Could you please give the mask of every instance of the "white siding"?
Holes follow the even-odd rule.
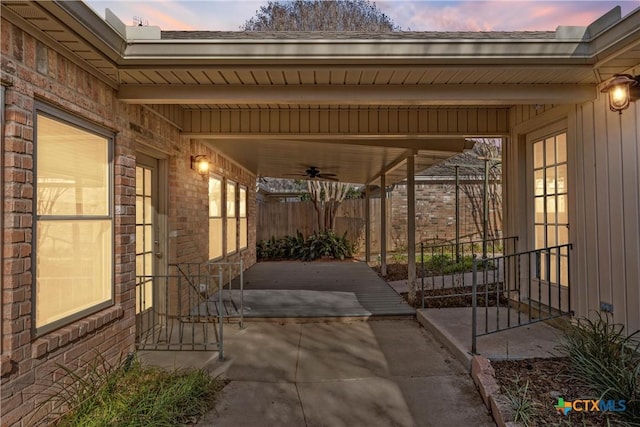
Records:
[[[572,259],[572,307],[578,316],[591,316],[600,309],[600,302],[612,303],[614,320],[625,325],[628,333],[640,329],[640,103],[636,102],[620,115],[609,110],[604,96],[595,101],[567,108],[554,108],[531,117],[529,107],[513,107],[510,118],[515,123],[510,142],[505,150],[506,198],[506,220],[505,229],[510,234],[526,235],[526,201],[527,187],[522,185],[526,177],[523,136],[565,118],[568,124],[570,191],[570,237],[573,244]]]
[[[184,110],[182,118],[185,133],[194,135],[203,134],[237,133],[250,134],[326,134],[430,134],[476,136],[495,136],[508,134],[509,110],[505,108],[406,108],[356,109],[336,108],[280,109],[267,109],[251,110],[247,108],[203,110]]]

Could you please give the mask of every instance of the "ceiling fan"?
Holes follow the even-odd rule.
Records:
[[[320,179],[334,181],[339,181],[335,173],[321,173],[319,169],[315,166],[310,166],[306,169],[304,174],[287,174],[293,176],[303,177],[309,179]]]

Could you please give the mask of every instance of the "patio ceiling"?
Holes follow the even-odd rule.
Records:
[[[344,181],[367,182],[388,171],[391,182],[404,178],[403,158],[416,154],[416,171],[469,147],[463,138],[475,136],[502,136],[508,134],[508,120],[493,126],[494,108],[506,109],[515,105],[550,105],[582,103],[598,96],[597,85],[613,75],[637,65],[640,60],[640,8],[621,19],[618,8],[587,27],[559,27],[557,31],[535,32],[456,32],[450,33],[404,32],[384,34],[339,33],[263,33],[180,31],[163,32],[155,27],[127,27],[110,13],[105,21],[82,2],[46,2],[2,0],[2,16],[18,20],[43,42],[63,47],[71,59],[116,89],[122,102],[147,105],[176,124],[188,136],[205,142],[260,176],[285,176],[299,173],[311,165],[336,174]],[[393,116],[396,111],[422,119],[427,106],[440,118],[438,126],[403,126],[401,117],[383,129],[361,131],[364,116]],[[257,127],[225,130],[218,122],[243,110],[239,123],[259,117]],[[359,115],[359,127],[328,120],[322,128],[323,110]],[[475,108],[490,123],[461,129],[459,120],[468,120],[464,107]],[[303,133],[304,122],[291,122],[315,114],[320,125]],[[284,133],[281,126],[262,126],[263,116],[279,122],[289,120]],[[201,124],[208,117],[212,122]]]
[[[405,160],[410,155],[416,155],[416,170],[422,170],[447,158],[473,146],[473,142],[459,138],[446,140],[442,139],[430,139],[418,140],[402,139],[394,141],[385,138],[356,140],[335,138],[330,140],[321,138],[305,139],[297,139],[273,138],[260,140],[244,138],[205,140],[209,144],[260,176],[279,177],[301,179],[307,167],[314,166],[324,173],[335,173],[342,182],[362,183],[375,181],[379,176],[381,171],[385,171],[387,175],[387,182],[391,184],[406,179]]]

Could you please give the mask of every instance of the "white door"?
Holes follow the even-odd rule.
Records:
[[[154,276],[157,272],[158,259],[160,255],[159,236],[157,225],[158,160],[138,153],[136,168],[136,314],[141,313],[151,309],[154,305]]]
[[[534,287],[531,291],[530,298],[543,304],[564,311],[569,310],[568,293],[569,277],[568,248],[556,248],[570,242],[569,238],[567,136],[565,129],[541,136],[532,135],[528,141],[530,185],[530,201],[532,224],[532,249],[549,249],[541,252],[533,262]]]

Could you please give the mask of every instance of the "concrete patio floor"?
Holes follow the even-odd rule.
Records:
[[[218,362],[216,352],[141,352],[143,362],[168,367],[204,367],[231,380],[214,409],[203,418],[198,425],[222,427],[263,426],[385,426],[493,426],[492,422],[465,367],[414,320],[381,320],[375,321],[293,323],[249,322],[243,330],[232,324],[225,325],[225,362]]]
[[[244,317],[250,319],[297,318],[326,318],[415,317],[415,310],[365,263],[352,261],[336,262],[319,262],[282,261],[278,262],[261,262],[254,265],[244,273]],[[239,316],[240,304],[239,284],[237,277],[232,283],[231,290],[225,290],[223,297],[225,301],[226,315],[233,317]],[[218,295],[214,293],[208,303],[210,312],[217,312]]]
[[[490,360],[520,359],[538,357],[551,357],[558,353],[554,350],[561,341],[562,331],[544,322],[538,322],[512,329],[477,337],[477,352]],[[471,362],[472,322],[472,308],[443,308],[441,309],[423,309],[417,310],[417,320],[454,354],[469,367]],[[484,308],[478,310],[478,332],[484,331],[486,318],[490,329],[496,324],[497,308],[491,307],[486,314]],[[500,316],[503,327],[507,318],[507,308],[500,308]],[[511,322],[517,323],[518,315],[517,311],[510,309]]]

